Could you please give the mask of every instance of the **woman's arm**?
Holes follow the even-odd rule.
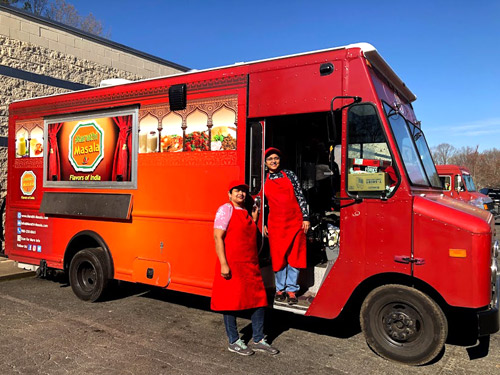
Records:
[[[225,251],[224,239],[226,232],[225,230],[214,228],[214,232],[215,248],[221,267],[221,276],[228,280],[231,278],[231,271],[229,266],[227,262]]]
[[[309,221],[309,215],[307,206],[307,202],[304,195],[302,190],[298,179],[294,172],[293,172],[289,170],[284,170],[285,173],[291,182],[293,187],[295,196],[302,213],[304,222],[305,221]]]

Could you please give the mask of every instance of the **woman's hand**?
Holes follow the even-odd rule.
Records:
[[[304,233],[307,233],[310,227],[310,222],[308,221],[303,221],[302,226],[302,230],[303,228]]]
[[[256,222],[258,219],[260,210],[259,207],[254,205],[252,209],[252,211],[251,213],[253,221]]]
[[[268,234],[268,230],[267,225],[264,225],[263,229],[263,233],[265,237],[266,236],[267,238]]]
[[[225,265],[221,265],[221,275],[224,279],[228,280],[231,279],[231,272],[230,268],[226,263]]]

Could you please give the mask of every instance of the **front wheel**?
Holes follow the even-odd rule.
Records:
[[[108,264],[103,248],[89,248],[80,251],[74,256],[70,264],[69,273],[70,284],[74,293],[82,300],[93,302],[102,297],[107,286],[108,282]]]
[[[447,337],[448,327],[446,318],[441,308],[427,295],[413,288],[401,285],[386,285],[377,288],[368,294],[361,307],[360,319],[361,327],[368,345],[378,354],[387,359],[411,365],[421,365],[432,361],[442,350]]]

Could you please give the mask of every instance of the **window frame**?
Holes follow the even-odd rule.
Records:
[[[349,197],[371,199],[391,198],[398,189],[401,182],[401,177],[391,145],[389,141],[388,134],[386,130],[377,106],[374,102],[362,102],[350,105],[347,109],[346,116],[346,153],[344,166],[345,184],[344,188]],[[394,187],[391,191],[383,190],[385,191],[376,191],[372,192],[366,191],[359,191],[355,194],[348,190],[349,165],[348,161],[349,135],[350,130],[349,121],[349,112],[354,108],[362,105],[366,106],[367,104],[373,108],[387,146],[391,160],[391,164],[398,179]]]
[[[138,146],[139,106],[133,106],[131,107],[126,107],[79,113],[51,116],[44,118],[44,150],[48,150],[44,153],[43,160],[43,187],[58,188],[83,189],[111,189],[124,190],[137,189],[138,151]],[[48,130],[49,124],[60,122],[87,120],[95,118],[114,117],[132,115],[132,128],[131,132],[132,142],[132,150],[129,151],[131,167],[130,177],[130,181],[65,181],[53,181],[48,178],[48,167],[49,159]]]

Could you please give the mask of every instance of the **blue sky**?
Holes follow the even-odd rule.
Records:
[[[91,12],[111,33],[111,40],[191,68],[200,69],[228,65],[236,62],[256,60],[361,42],[371,42],[417,97],[414,108],[431,147],[446,142],[458,148],[479,145],[480,152],[494,147],[500,150],[500,0],[434,0],[408,1],[400,0],[300,1],[296,0],[280,1],[222,1],[184,0],[180,1],[69,0],[83,16]]]

